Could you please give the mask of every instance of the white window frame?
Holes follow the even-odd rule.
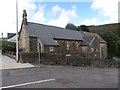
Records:
[[[69,40],[68,42],[67,40],[67,50],[70,50]]]
[[[55,40],[56,43],[59,43],[57,42],[59,41]]]
[[[50,52],[54,51],[54,47],[51,47],[49,48]]]
[[[94,52],[94,48],[91,48],[91,52]]]
[[[86,49],[86,47],[82,47],[82,50],[85,51]]]
[[[77,51],[79,48],[79,42],[76,42]]]

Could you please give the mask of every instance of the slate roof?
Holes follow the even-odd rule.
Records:
[[[90,44],[92,41],[96,36],[97,35],[92,35],[88,36],[83,36],[83,43],[82,41],[80,45],[82,46],[86,46],[90,45]]]
[[[8,39],[16,35],[16,33],[8,33],[7,36]]]
[[[98,40],[102,43],[107,43],[102,37],[97,34],[97,36]]]
[[[95,33],[91,33],[91,32],[85,32],[85,31],[81,31],[81,33],[83,37],[84,38],[83,43],[86,43],[85,45],[87,45],[86,41],[87,42],[86,40],[89,40],[87,38],[91,38],[92,39],[92,37],[97,36],[97,38],[99,40],[100,43],[108,43],[102,37]],[[85,39],[86,38],[86,39]],[[89,44],[88,45],[89,45]]]
[[[83,40],[81,32],[72,30],[67,30],[63,28],[52,26],[40,24],[36,23],[28,22],[26,26],[26,31],[27,31],[29,36],[32,37],[36,37],[45,45],[60,45],[54,41],[54,39],[69,40],[75,40],[82,41]]]

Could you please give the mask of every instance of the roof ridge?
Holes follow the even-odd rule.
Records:
[[[83,37],[95,36],[97,35],[84,35]]]
[[[86,33],[97,34],[97,33],[92,32],[82,31],[80,32]]]
[[[65,28],[60,27],[56,26],[49,25],[43,24],[32,22],[27,22],[30,23],[41,25],[51,27],[60,28],[61,29],[65,29]],[[69,29],[66,29],[66,30],[72,31],[81,32],[79,31]]]

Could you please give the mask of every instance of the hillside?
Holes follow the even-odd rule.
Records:
[[[97,34],[108,32],[112,32],[116,34],[116,35],[120,37],[120,32],[118,27],[120,24],[120,23],[114,23],[112,24],[108,24],[95,26],[88,26],[89,30],[92,32],[99,33]]]

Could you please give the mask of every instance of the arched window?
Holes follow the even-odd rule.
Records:
[[[67,43],[67,50],[70,50],[70,44],[68,40]]]
[[[79,48],[79,42],[76,42],[76,47],[78,51]]]

